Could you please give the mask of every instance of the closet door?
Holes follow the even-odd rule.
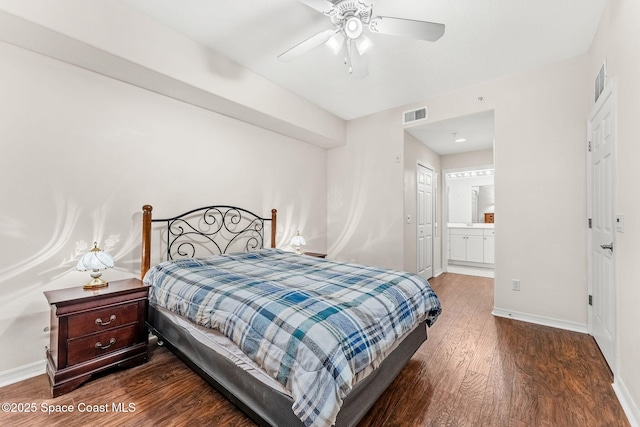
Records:
[[[417,271],[419,275],[426,279],[433,277],[433,237],[434,233],[433,196],[433,170],[419,164],[417,166]]]

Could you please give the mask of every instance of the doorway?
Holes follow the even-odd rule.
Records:
[[[444,233],[448,238],[443,240],[443,253],[448,254],[443,260],[444,271],[453,273],[494,278],[494,253],[495,231],[494,227],[495,205],[494,166],[491,164],[481,166],[443,170],[444,185],[443,214]]]
[[[411,175],[405,174],[405,203],[407,215],[405,217],[407,226],[405,234],[405,264],[408,271],[417,270],[416,265],[418,246],[416,239],[417,230],[413,220],[413,215],[417,215],[417,206],[413,205],[416,195],[416,172],[415,168],[417,163],[431,166],[434,173],[433,180],[437,190],[433,192],[434,215],[433,256],[432,274],[436,276],[447,271],[447,261],[449,254],[446,207],[447,199],[444,171],[477,168],[489,164],[493,169],[494,159],[493,151],[495,130],[495,115],[493,109],[480,112],[433,122],[426,122],[405,127],[405,172],[411,171]],[[487,236],[487,246],[493,246],[493,236]],[[476,217],[479,212],[485,208],[476,204]],[[489,257],[487,262],[494,264],[494,260]],[[494,250],[487,250],[488,254],[493,254]],[[484,248],[484,233],[483,231],[482,242]],[[473,209],[470,201],[468,209]],[[476,240],[470,242],[476,244]]]

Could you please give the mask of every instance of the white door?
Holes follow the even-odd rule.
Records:
[[[433,170],[418,164],[417,167],[417,271],[419,275],[426,279],[433,277],[433,187]]]
[[[590,264],[589,269],[591,294],[590,324],[591,332],[599,346],[612,371],[616,374],[616,300],[614,226],[615,222],[614,205],[616,164],[615,159],[615,134],[614,99],[611,86],[600,97],[589,119],[589,132],[591,147],[589,158],[590,178],[588,184],[592,225],[590,231]]]

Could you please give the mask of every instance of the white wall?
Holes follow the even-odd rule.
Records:
[[[339,257],[348,258],[353,253],[366,262],[378,262],[381,250],[391,254],[394,260],[406,250],[402,238],[403,206],[393,194],[402,192],[402,173],[393,161],[395,151],[402,148],[403,130],[400,119],[402,111],[428,104],[431,122],[493,109],[495,113],[495,163],[496,209],[500,219],[496,223],[496,277],[495,306],[505,312],[520,313],[561,323],[565,326],[585,330],[587,321],[586,244],[586,154],[585,147],[588,100],[585,90],[591,83],[587,77],[588,57],[585,55],[524,73],[488,82],[363,118],[348,124],[347,146],[330,150],[328,158],[329,205],[328,244],[333,248],[340,237]],[[376,209],[366,209],[351,218],[348,213],[355,200],[362,200]],[[378,231],[381,223],[388,224],[385,233],[379,232],[373,245],[363,237]],[[510,291],[513,278],[521,280],[521,292]],[[350,220],[349,234],[336,231]],[[392,265],[403,265],[400,260]]]
[[[468,152],[445,155],[441,157],[442,170],[468,168],[473,167],[493,165],[494,163],[494,156],[493,149],[487,149],[485,150],[480,150]]]
[[[616,137],[617,145],[617,188],[616,211],[625,215],[624,232],[615,234],[617,295],[618,369],[616,380],[616,389],[626,405],[626,410],[635,420],[636,425],[640,425],[640,367],[638,363],[640,351],[640,335],[637,330],[640,323],[640,311],[637,306],[640,301],[640,220],[640,200],[638,194],[640,147],[638,140],[640,128],[640,27],[637,23],[640,16],[640,2],[633,0],[610,0],[590,52],[588,93],[591,107],[593,103],[593,81],[605,59],[610,80],[615,79],[617,119]]]
[[[344,144],[345,121],[306,100],[244,68],[215,52],[209,50],[147,16],[115,0],[58,0],[54,2],[47,0],[0,0],[0,40],[146,88],[297,139],[301,139],[322,147],[336,147]]]
[[[284,248],[297,228],[303,232],[310,249],[326,250],[326,151],[317,147],[17,47],[0,42],[0,211],[0,373],[44,359],[48,336],[43,330],[49,323],[49,308],[42,291],[83,284],[89,275],[73,271],[78,258],[94,240],[115,256],[117,269],[104,272],[104,277],[109,280],[139,275],[140,210],[143,204],[152,204],[156,215],[169,216],[191,208],[209,204],[229,204],[243,206],[267,217],[273,207],[279,210],[277,245]]]
[[[398,126],[389,125],[395,121],[399,123],[401,116],[394,112],[388,111],[353,120],[347,123],[347,146],[328,150],[327,186],[328,194],[327,234],[328,256],[336,260],[381,266],[401,270],[404,265],[403,236],[403,164],[402,160],[403,144],[403,135]]]
[[[577,58],[517,76],[504,79],[498,94],[496,110],[495,175],[496,201],[496,283],[495,306],[508,312],[517,311],[564,323],[565,327],[586,330],[587,315],[586,260],[586,119],[588,111],[585,89],[590,83],[587,77],[587,56]],[[511,279],[521,279],[522,289],[519,293],[511,291]]]

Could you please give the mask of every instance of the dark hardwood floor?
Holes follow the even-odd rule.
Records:
[[[430,281],[443,303],[443,313],[429,333],[429,338],[362,421],[360,426],[621,426],[629,426],[611,387],[612,377],[593,339],[586,335],[491,316],[494,280],[454,274],[444,274]],[[47,378],[43,375],[0,389],[0,401],[35,408],[35,413],[0,413],[0,425],[25,426],[254,426],[252,422],[163,347],[153,347],[148,364],[134,368],[108,373],[89,382],[72,392],[55,399],[50,399]],[[75,409],[73,413],[42,413],[49,405],[60,411],[66,404]],[[113,404],[126,408],[127,412],[114,412]],[[98,410],[106,408],[110,412],[87,412],[87,408]]]

